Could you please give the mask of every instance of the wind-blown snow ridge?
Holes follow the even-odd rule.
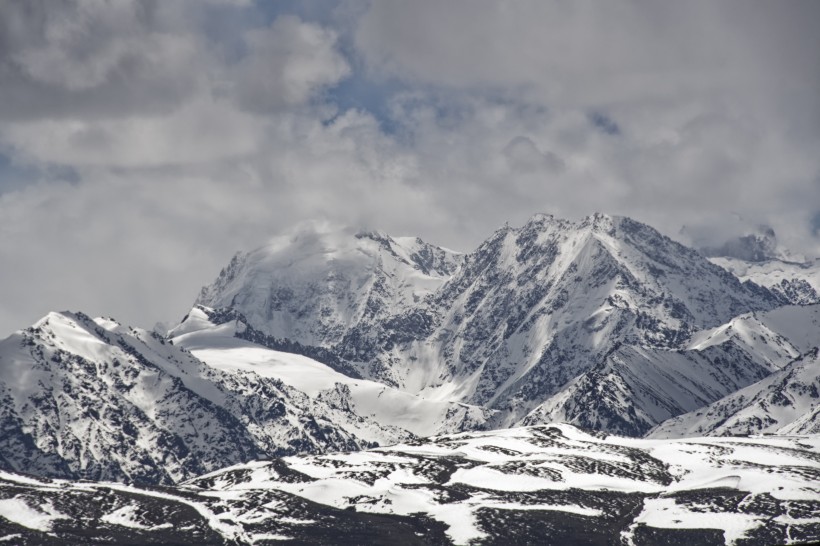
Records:
[[[459,265],[461,257],[458,253],[433,246],[417,238],[394,238],[379,232],[360,232],[323,223],[300,224],[290,232],[274,239],[267,245],[249,253],[238,253],[221,273],[213,285],[203,288],[196,303],[214,308],[231,307],[243,313],[257,329],[276,337],[292,339],[310,345],[327,345],[339,342],[346,331],[358,324],[382,319],[390,310],[417,302],[436,289]]]

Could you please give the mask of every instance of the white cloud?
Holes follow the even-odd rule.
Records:
[[[316,96],[321,90],[333,85],[350,74],[350,69],[345,59],[335,49],[337,37],[335,32],[303,21],[294,16],[280,16],[270,28],[247,31],[246,39],[249,52],[235,68],[232,75],[240,103],[249,110],[265,112],[277,109],[303,105]]]
[[[218,161],[250,154],[255,152],[264,128],[253,116],[239,111],[227,100],[216,100],[209,97],[197,97],[166,116],[150,116],[94,120],[80,119],[56,119],[9,123],[0,132],[0,140],[32,162],[55,163],[74,166],[149,167],[168,165],[185,165]]]
[[[470,210],[483,210],[489,217],[523,217],[522,211],[542,203],[552,212],[571,216],[601,210],[632,215],[653,223],[673,235],[683,223],[720,224],[724,216],[737,209],[754,222],[769,223],[791,234],[787,242],[801,247],[818,245],[810,236],[808,220],[820,206],[820,162],[815,151],[820,147],[820,64],[816,63],[820,37],[812,28],[820,9],[816,3],[799,2],[789,5],[753,2],[561,2],[541,1],[399,2],[373,2],[355,29],[355,42],[371,77],[395,80],[417,90],[395,116],[424,159],[422,178],[462,190],[458,194],[443,192],[440,197],[466,217]],[[532,168],[542,149],[559,157],[567,167],[561,174]],[[618,126],[618,135],[606,135],[590,122],[601,113]],[[498,162],[499,152],[506,156],[507,164]]]

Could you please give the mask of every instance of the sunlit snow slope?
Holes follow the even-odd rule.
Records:
[[[427,436],[440,433],[473,429],[483,424],[491,413],[481,408],[460,403],[426,399],[377,382],[347,376],[318,361],[301,355],[279,351],[248,341],[250,328],[243,316],[234,314],[235,319],[219,324],[212,322],[218,313],[211,309],[200,306],[193,309],[182,323],[169,333],[174,344],[186,348],[200,360],[217,369],[227,372],[241,371],[252,372],[262,377],[273,378],[311,397],[331,399],[358,415],[370,418],[383,425],[401,428],[419,436]]]

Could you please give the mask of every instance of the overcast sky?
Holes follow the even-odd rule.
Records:
[[[212,0],[102,1],[7,0],[0,2],[0,335],[25,326],[52,309],[80,310],[142,326],[180,318],[236,250],[251,249],[302,219],[320,219],[421,237],[452,248],[468,250],[506,221],[516,226],[538,211],[576,219],[595,211],[633,216],[677,238],[681,225],[702,241],[715,242],[763,222],[774,227],[783,243],[810,256],[820,252],[820,2],[690,1],[683,2],[517,1],[270,1]]]

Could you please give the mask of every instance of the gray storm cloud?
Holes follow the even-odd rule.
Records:
[[[234,251],[253,247],[301,220],[312,218],[418,236],[448,246],[467,250],[505,222],[520,223],[537,210],[575,218],[597,210],[637,217],[678,238],[683,225],[702,239],[716,240],[738,230],[735,213],[749,226],[772,225],[782,242],[805,254],[820,254],[816,221],[820,205],[820,35],[814,28],[820,17],[818,2],[629,2],[619,3],[518,1],[318,2],[267,5],[244,2],[121,2],[90,0],[56,2],[13,0],[0,4],[0,333],[24,326],[51,309],[72,308],[146,326],[178,318]]]

